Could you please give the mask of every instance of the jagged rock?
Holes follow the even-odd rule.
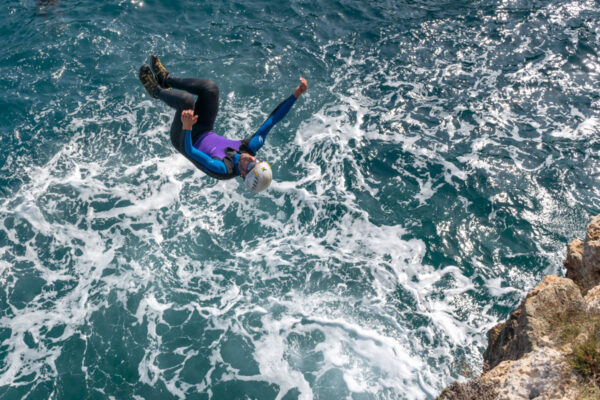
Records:
[[[525,400],[534,399],[539,400],[578,399],[577,377],[565,361],[563,353],[551,347],[539,347],[516,360],[503,361],[494,368],[481,376],[477,379],[462,383],[455,383],[446,388],[438,398],[438,400]]]
[[[517,360],[504,361],[494,368],[480,377],[479,381],[487,387],[493,387],[497,400],[535,399],[540,400],[577,399],[577,377],[571,370],[564,360],[564,354],[550,347],[538,347]]]
[[[600,316],[600,215],[590,221],[584,241],[575,239],[569,243],[564,265],[567,270],[567,279],[549,275],[535,288],[528,295],[506,321],[497,325],[488,332],[489,343],[484,355],[484,373],[479,378],[463,383],[454,383],[443,392],[439,399],[475,400],[492,398],[501,400],[534,399],[540,400],[573,399],[590,398],[598,398],[598,377],[580,376],[574,372],[574,366],[568,364],[575,362],[576,347],[582,344],[591,337],[597,337],[597,326]],[[584,362],[590,361],[584,357]]]
[[[592,218],[587,228],[586,238],[583,242],[579,239],[575,239],[570,242],[568,246],[567,255],[563,263],[567,271],[566,277],[571,279],[581,287],[584,293],[600,283],[600,215]]]
[[[588,312],[600,312],[600,285],[595,287],[588,291],[584,299],[587,307]]]
[[[444,390],[436,400],[496,400],[497,398],[493,383],[483,383],[480,379],[462,383],[455,382]]]
[[[587,228],[585,242],[594,241],[600,240],[600,215],[597,215],[599,216],[592,217],[589,224]]]
[[[513,312],[507,321],[499,324],[488,332],[489,345],[484,354],[484,360],[489,368],[493,368],[503,361],[508,360],[515,360],[538,347],[550,345],[554,321],[558,312],[569,307],[582,307],[584,303],[579,289],[572,280],[551,275],[545,277],[543,281],[527,295],[517,310]]]
[[[582,269],[582,262],[584,247],[584,243],[579,238],[575,238],[568,244],[567,249],[567,253],[566,257],[563,261],[563,264],[567,271],[566,276],[571,279],[577,282],[583,278],[579,276]]]

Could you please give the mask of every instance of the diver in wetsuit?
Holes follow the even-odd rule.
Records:
[[[240,175],[249,189],[259,192],[267,188],[272,181],[272,172],[269,164],[256,158],[256,153],[262,146],[271,128],[285,116],[299,96],[307,90],[307,81],[300,77],[300,83],[292,95],[278,105],[268,118],[253,135],[242,140],[231,140],[214,133],[213,128],[218,109],[219,89],[212,80],[173,77],[164,67],[157,56],[153,55],[151,59],[152,71],[146,63],[140,68],[139,78],[150,96],[161,100],[171,107],[177,109],[170,131],[171,142],[176,149],[186,157],[198,168],[215,179],[230,179]],[[167,90],[171,88],[180,89],[184,91]],[[192,94],[197,96],[195,103]]]

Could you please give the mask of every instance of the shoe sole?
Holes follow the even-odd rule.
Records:
[[[162,72],[162,70],[164,70],[166,75],[164,79],[168,79],[169,73],[160,61],[159,57],[156,55],[152,55],[151,58],[151,68],[156,78],[156,80],[160,87],[167,89],[170,89],[170,87],[164,84],[164,80],[160,79],[159,78],[159,77]],[[158,67],[154,68],[156,63],[158,63],[161,65],[162,69]]]
[[[138,73],[138,77],[140,81],[146,90],[149,95],[153,98],[158,98],[158,96],[154,96],[146,86],[147,81],[151,81],[150,82],[154,80],[156,85],[159,86],[156,80],[152,74],[152,70],[150,68],[147,64],[143,64],[140,68]]]

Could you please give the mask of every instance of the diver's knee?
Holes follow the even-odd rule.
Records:
[[[194,98],[191,94],[187,93],[185,93],[185,98],[184,98],[182,103],[183,107],[183,110],[192,109],[194,109],[195,102]]]
[[[210,80],[207,80],[206,85],[206,87],[207,91],[211,92],[213,95],[218,97],[219,95],[219,89],[217,85],[214,81]]]

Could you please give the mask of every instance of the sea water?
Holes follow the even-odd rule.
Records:
[[[586,0],[361,1],[357,0],[247,1],[5,1],[1,7],[0,103],[0,399],[432,399],[447,384],[479,373],[488,329],[506,317],[545,274],[561,274],[567,241],[583,234],[588,218],[600,212],[600,113],[600,3]],[[268,137],[259,155],[273,166],[274,180],[267,192],[251,194],[238,179],[220,182],[204,175],[172,148],[168,134],[174,111],[145,93],[136,71],[155,52],[174,76],[213,79],[220,87],[220,109],[214,130],[232,139],[253,134],[277,104],[291,94],[303,75],[310,87]]]

